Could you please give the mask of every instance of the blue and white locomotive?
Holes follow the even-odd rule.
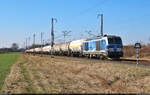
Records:
[[[101,59],[108,58],[119,58],[123,56],[123,46],[121,38],[119,36],[107,35],[103,35],[105,36],[95,38],[93,39],[87,39],[87,40],[83,42],[82,51],[83,51],[83,55],[90,57],[97,57]]]

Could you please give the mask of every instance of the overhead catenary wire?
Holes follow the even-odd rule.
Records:
[[[96,10],[100,10],[100,13],[103,13],[102,5],[105,3],[110,0],[104,0],[94,5],[89,8],[88,8],[78,13],[76,16],[74,16],[74,19],[80,17],[82,15],[86,14],[87,13],[91,11],[96,9]],[[96,30],[98,32],[99,29],[96,29]],[[101,31],[101,35],[103,35]],[[101,8],[98,8],[100,6]],[[103,28],[102,25],[101,28]],[[89,35],[91,35],[90,33]],[[78,20],[75,20],[78,21]],[[100,23],[103,24],[103,23]],[[98,28],[97,26],[96,27]],[[99,34],[99,33],[98,33]],[[94,36],[94,35],[93,35]],[[99,36],[99,35],[98,36]]]
[[[109,0],[104,0],[101,2],[96,4],[91,7],[84,10],[80,12],[79,12],[78,16],[74,16],[77,17],[86,13],[96,8],[101,5],[102,5],[107,1]],[[60,36],[55,38],[54,36],[53,23],[54,19],[57,23],[57,20],[54,18],[52,18],[52,22],[51,35],[51,43],[50,41],[52,48],[54,44],[54,39],[56,39],[60,37],[62,36]],[[66,33],[63,31],[64,33],[63,34],[64,38],[64,42],[66,42],[66,36],[72,36],[70,35],[66,35],[68,34],[70,34],[66,32]],[[36,43],[32,44],[35,45],[35,44]],[[94,34],[93,36],[95,36]],[[68,32],[69,32],[69,31],[68,30]],[[90,33],[89,32],[89,34],[90,34]],[[91,35],[92,35],[92,34],[91,33]]]
[[[91,7],[84,10],[78,13],[75,17],[79,17],[79,16],[89,12],[94,9],[100,6],[101,6],[108,1],[110,0],[103,0],[103,1],[96,4],[92,6]],[[101,11],[103,11],[102,8],[98,8],[97,10],[101,9]]]
[[[91,30],[87,31],[87,30],[84,32],[88,33],[89,36],[95,37],[97,36],[91,33],[92,31]]]
[[[66,43],[66,37],[68,36],[72,36],[68,34],[72,32],[70,31],[62,31],[64,38],[64,43]]]

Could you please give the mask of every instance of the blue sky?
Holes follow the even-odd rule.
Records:
[[[40,33],[44,31],[44,40],[48,40],[50,37],[50,21],[52,17],[57,18],[58,22],[55,25],[55,37],[62,35],[61,31],[68,30],[72,31],[71,36],[67,38],[68,40],[79,39],[83,37],[88,37],[88,34],[84,31],[91,30],[94,35],[99,34],[99,23],[97,17],[97,13],[104,13],[104,34],[117,35],[121,36],[123,41],[123,45],[133,44],[137,41],[141,41],[148,44],[148,39],[150,36],[150,0],[0,0],[0,34],[1,32],[0,39],[0,47],[8,47],[14,42],[18,43],[22,47],[26,37],[31,37],[30,45],[33,41],[33,33],[36,33],[36,43],[40,43]],[[64,39],[60,38],[55,40],[58,41]]]

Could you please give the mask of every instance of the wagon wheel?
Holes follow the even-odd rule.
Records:
[[[86,55],[89,57],[87,58],[90,58],[90,54]]]
[[[104,60],[106,58],[102,55],[99,56],[100,60]]]

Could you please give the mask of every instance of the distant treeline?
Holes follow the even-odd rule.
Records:
[[[0,53],[4,53],[13,52],[24,52],[25,49],[21,48],[22,49],[17,49],[15,50],[11,48],[0,48]]]
[[[28,46],[27,49],[37,48],[41,47],[41,45],[39,44],[34,44],[36,45]],[[46,43],[48,44],[42,45],[42,47],[49,45],[51,44]]]
[[[123,52],[125,57],[133,57],[134,56],[135,58],[136,54],[136,48],[135,50],[134,45],[127,45],[129,46],[124,46],[123,48]],[[150,45],[142,45],[142,48],[140,50],[140,57],[146,57],[150,56]]]

